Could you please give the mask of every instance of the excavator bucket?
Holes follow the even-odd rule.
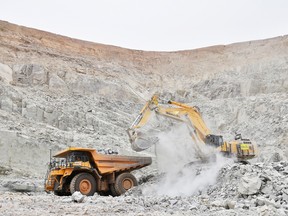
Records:
[[[128,129],[127,132],[130,139],[131,146],[133,150],[138,152],[141,151],[145,150],[149,148],[153,145],[157,143],[159,138],[151,136],[151,134],[148,136],[143,133],[139,132],[137,132],[133,129]]]
[[[151,115],[155,115],[154,112],[152,113],[151,107],[155,105],[151,104],[155,101],[152,100],[154,97],[149,101],[147,102],[142,110],[130,127],[130,128],[126,129],[130,140],[131,146],[133,150],[138,152],[147,149],[158,142],[158,138],[154,136],[153,135],[153,123],[151,126],[151,121],[149,124],[148,121],[151,120]],[[139,131],[140,129],[141,127],[141,132]]]

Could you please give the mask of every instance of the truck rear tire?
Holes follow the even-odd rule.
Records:
[[[81,194],[88,196],[93,196],[96,190],[96,182],[94,178],[91,174],[87,173],[80,173],[73,177],[73,178],[70,184],[70,190],[71,194],[72,194],[77,191],[81,192]]]
[[[130,173],[123,173],[116,177],[115,184],[111,186],[114,186],[115,190],[117,196],[121,196],[120,195],[125,193],[125,192],[133,187],[138,185],[138,183],[135,177]]]

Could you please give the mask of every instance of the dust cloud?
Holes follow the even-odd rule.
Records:
[[[216,152],[215,148],[198,143],[198,147],[201,146],[201,155],[205,155],[210,159],[202,163],[200,161],[198,148],[194,148],[197,146],[192,140],[189,134],[189,130],[185,124],[179,124],[174,126],[170,131],[161,133],[158,134],[159,141],[155,147],[156,161],[159,172],[164,173],[163,177],[159,182],[154,185],[153,192],[159,195],[178,196],[189,196],[200,192],[204,192],[207,187],[215,183],[219,170],[228,163],[234,162],[232,161],[234,160],[225,158]],[[150,193],[152,190],[146,190],[146,193]]]

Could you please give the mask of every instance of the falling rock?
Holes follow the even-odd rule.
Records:
[[[238,192],[241,194],[246,195],[250,195],[258,193],[260,189],[261,185],[261,181],[259,177],[255,175],[251,174],[245,174],[241,179],[239,184],[238,187]]]
[[[72,197],[72,201],[79,203],[85,202],[84,201],[85,195],[83,195],[78,191],[77,191],[73,193],[71,199]]]

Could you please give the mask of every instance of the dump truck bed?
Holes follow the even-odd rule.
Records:
[[[88,152],[92,155],[93,161],[98,169],[98,172],[102,175],[108,174],[114,172],[132,171],[149,165],[153,162],[152,161],[151,157],[133,156],[108,155],[103,154],[99,154],[95,149],[71,147],[67,149],[58,153],[58,154],[54,155],[54,157],[65,158],[69,153],[77,151],[78,152]]]

